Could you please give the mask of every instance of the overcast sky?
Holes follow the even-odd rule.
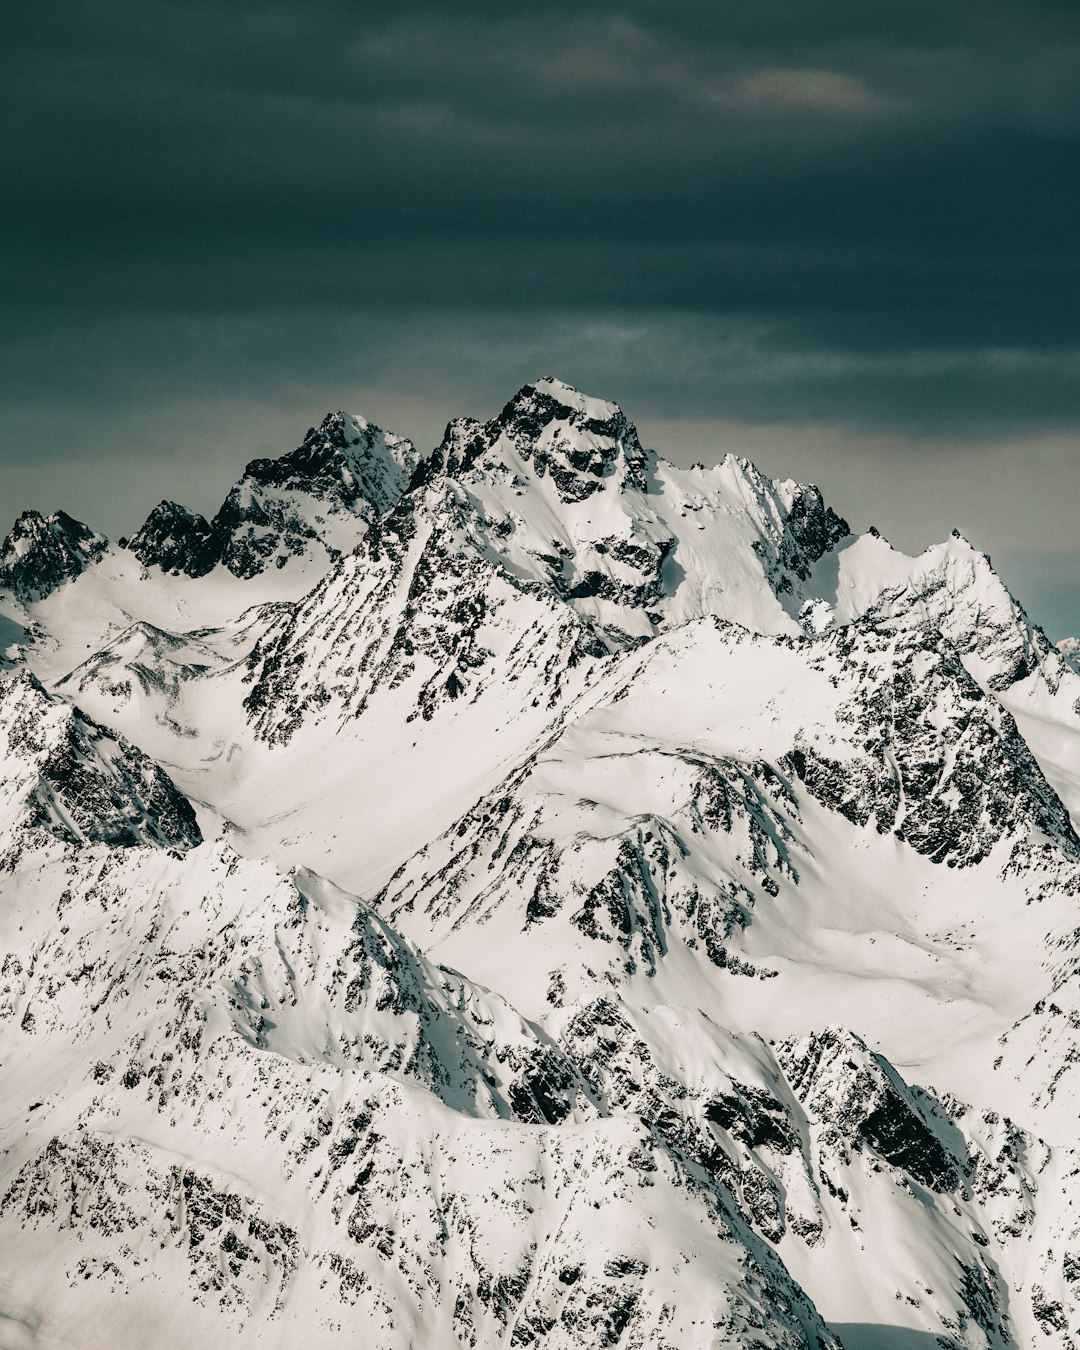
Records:
[[[286,452],[328,408],[346,407],[431,447],[450,415],[491,416],[524,381],[548,373],[623,404],[647,443],[682,462],[748,452],[768,473],[814,480],[857,529],[874,523],[898,545],[917,550],[958,526],[985,551],[1052,638],[1080,630],[1080,7],[1076,0],[827,0],[666,0],[662,3],[359,3],[334,0],[198,4],[132,0],[4,6],[0,20],[1,208],[0,528],[25,507],[64,508],[112,535],[131,531],[161,496],[212,512],[249,457]]]

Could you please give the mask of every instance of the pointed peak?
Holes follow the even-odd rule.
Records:
[[[328,437],[330,442],[342,448],[361,433],[369,432],[378,435],[384,434],[380,428],[360,415],[352,414],[342,409],[327,412],[317,427],[310,428],[304,439],[305,444]]]
[[[564,407],[591,421],[606,421],[623,416],[621,408],[617,403],[591,396],[552,375],[547,375],[523,387],[514,401],[526,393],[535,393],[549,397]]]
[[[23,537],[33,537],[47,532],[80,543],[104,539],[91,528],[62,510],[58,510],[47,516],[35,509],[28,509],[20,514],[8,534],[7,540]]]
[[[10,590],[22,600],[41,600],[66,581],[75,577],[100,558],[108,546],[108,540],[83,523],[59,510],[46,517],[36,510],[22,512],[0,545],[0,585]]]
[[[306,451],[317,450],[339,450],[347,456],[352,447],[361,447],[369,451],[377,445],[389,451],[400,464],[406,459],[416,459],[417,455],[411,441],[386,430],[362,415],[339,409],[327,413],[319,424],[310,428],[298,449],[273,461],[254,461],[260,464],[268,462],[277,464],[294,461]]]
[[[284,481],[290,477],[307,477],[324,469],[329,461],[337,456],[351,468],[355,468],[354,459],[368,459],[373,455],[410,470],[419,457],[411,441],[386,430],[361,415],[339,409],[327,413],[317,427],[311,427],[297,449],[276,459],[259,459],[246,466],[246,475],[270,481]]]
[[[193,577],[203,576],[214,568],[220,556],[221,546],[209,522],[200,514],[170,500],[162,500],[149,514],[142,526],[123,546],[135,555],[144,566],[156,566],[171,574],[183,573]]]
[[[767,484],[771,484],[771,480],[759,469],[755,462],[745,456],[732,453],[726,453],[718,467],[720,471],[734,478],[740,478],[752,485],[755,489]]]
[[[8,534],[8,538],[16,537],[21,534],[27,534],[47,527],[48,518],[41,512],[35,509],[27,509],[20,513]]]
[[[942,553],[952,558],[969,563],[977,571],[993,574],[1004,587],[1004,582],[998,577],[990,555],[982,550],[960,530],[954,527],[946,540],[924,551],[926,553]]]
[[[637,438],[636,430],[617,403],[589,396],[550,375],[521,388],[489,425],[498,430],[509,430],[517,437],[535,438],[549,425],[564,424],[576,431],[614,440]]]
[[[650,454],[641,447],[636,429],[616,404],[588,396],[550,375],[521,388],[497,416],[484,425],[464,418],[451,423],[435,458],[453,475],[468,471],[490,451],[499,459],[498,441],[505,437],[525,465],[540,478],[550,475],[563,502],[579,501],[602,489],[604,479],[615,478],[620,486],[630,486],[645,492]]]
[[[978,574],[992,574],[1004,589],[1004,585],[994,570],[990,556],[982,551],[974,544],[958,528],[953,528],[948,537],[939,543],[927,547],[919,557],[930,560],[941,559],[968,567]]]
[[[27,666],[19,666],[4,675],[0,680],[0,699],[26,692],[45,701],[55,701],[54,697],[48,694],[38,677]]]
[[[520,388],[496,417],[486,424],[485,430],[496,433],[507,432],[517,441],[535,441],[550,428],[579,436],[585,434],[599,441],[621,441],[637,446],[637,430],[616,403],[586,395],[550,375]]]
[[[819,489],[815,485],[802,483],[792,479],[773,480],[752,460],[745,456],[728,452],[714,469],[731,485],[736,486],[748,501],[763,497],[768,498],[775,496],[786,504],[808,495],[822,501]]]
[[[356,546],[373,519],[393,508],[408,489],[421,458],[411,440],[386,431],[362,416],[339,410],[328,412],[317,426],[310,427],[300,447],[278,458],[261,458],[250,461],[209,525],[218,546],[217,560],[237,577],[250,578],[272,566],[283,567],[315,550],[315,555],[335,558]]]
[[[169,499],[162,499],[148,514],[147,521],[177,519],[192,521],[204,520],[205,518],[181,504]]]

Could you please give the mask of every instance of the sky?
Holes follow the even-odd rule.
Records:
[[[487,0],[369,5],[365,0],[59,1],[4,8],[0,23],[0,295],[0,530],[24,508],[65,509],[114,537],[131,531],[163,496],[212,513],[249,458],[289,451],[327,410],[344,407],[431,448],[452,415],[492,416],[524,382],[548,374],[622,404],[646,443],[681,463],[745,453],[772,475],[814,481],[855,529],[874,524],[898,546],[914,552],[958,528],[983,550],[1052,639],[1080,631],[1080,4],[1054,0],[676,0],[519,6]]]

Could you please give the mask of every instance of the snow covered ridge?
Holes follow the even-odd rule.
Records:
[[[63,514],[21,516],[0,554],[0,1346],[51,1347],[219,1346],[544,1347],[1080,1348],[1080,679],[1068,644],[1053,649],[982,555],[958,535],[907,558],[873,531],[857,537],[810,486],[770,480],[742,458],[681,470],[645,446],[621,408],[547,377],[523,388],[490,420],[454,419],[430,456],[357,416],[332,413],[289,455],[252,462],[211,521],[168,501],[116,547]]]

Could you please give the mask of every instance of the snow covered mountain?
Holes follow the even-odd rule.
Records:
[[[388,434],[361,418],[341,412],[328,414],[319,427],[310,429],[300,448],[280,458],[252,460],[211,521],[168,501],[161,502],[126,545],[145,566],[199,578],[221,564],[238,577],[250,577],[273,565],[280,568],[318,544],[333,558],[355,545],[359,521],[366,525],[399,500],[419,460],[410,441]]]
[[[1070,636],[1058,642],[1056,646],[1059,653],[1066,662],[1075,670],[1080,670],[1080,639]]]
[[[41,600],[65,582],[78,576],[91,564],[101,557],[108,543],[103,537],[60,510],[47,518],[35,511],[27,511],[20,516],[0,546],[0,584],[16,598],[27,601]]]
[[[456,419],[429,457],[359,417],[333,413],[290,455],[251,463],[212,521],[167,502],[116,547],[64,515],[19,517],[0,562],[0,1346],[286,1345],[811,1348],[1080,1346],[1080,673],[1028,618],[984,557],[957,535],[912,559],[872,532],[856,537],[811,486],[769,480],[744,459],[682,470],[646,448],[620,408],[549,378],[526,386],[489,422]]]

